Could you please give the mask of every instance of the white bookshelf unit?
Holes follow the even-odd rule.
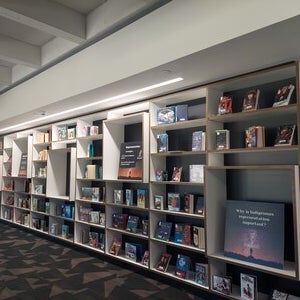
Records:
[[[292,62],[213,83],[162,96],[139,103],[35,128],[27,131],[9,134],[3,137],[3,154],[0,158],[1,170],[1,219],[90,250],[107,257],[121,261],[194,288],[231,299],[240,299],[240,273],[246,273],[257,277],[258,299],[266,300],[273,288],[291,290],[300,282],[300,223],[299,166],[300,160],[299,137],[300,132],[299,111],[299,62]],[[279,246],[284,252],[283,268],[267,266],[253,259],[257,252],[252,249],[250,257],[243,259],[229,256],[225,250],[228,204],[234,201],[252,203],[254,208],[257,201],[269,204],[280,203],[284,205],[284,241]],[[253,126],[264,127],[264,144],[259,147],[246,147],[246,130]],[[296,87],[288,105],[272,107],[278,90],[292,83]],[[293,142],[285,145],[276,145],[278,127],[287,125],[295,126]],[[243,99],[247,92],[253,89],[260,89],[258,109],[243,112]],[[230,278],[233,291],[226,295],[214,286],[213,275]],[[134,176],[132,161],[128,170],[120,163],[126,155],[139,158],[142,163],[138,176]],[[186,276],[180,277],[176,272],[178,254],[191,258]],[[229,147],[217,149],[216,130],[227,130],[230,134]],[[232,97],[232,113],[218,114],[220,99],[224,95]],[[168,238],[162,239],[156,234],[158,222],[171,223],[171,232]],[[157,265],[162,253],[173,255],[165,272],[158,270]],[[196,281],[197,274],[196,267],[200,265],[205,267],[206,281]],[[128,145],[138,149],[138,155],[126,151]],[[149,251],[149,259],[144,263],[142,258],[144,251]],[[120,242],[118,253],[112,250],[114,242]],[[136,255],[129,251],[133,246],[142,251]],[[174,167],[179,168],[180,180],[174,172]],[[184,242],[179,228],[185,228]],[[163,145],[162,139],[167,137],[168,143]]]

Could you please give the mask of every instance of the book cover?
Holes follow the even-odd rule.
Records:
[[[278,89],[274,100],[273,107],[276,107],[288,105],[290,102],[292,94],[295,88],[296,87],[292,84],[289,84]]]
[[[135,244],[131,243],[125,242],[125,257],[128,259],[132,260],[136,262],[137,260],[137,248]]]
[[[258,299],[257,296],[257,280],[256,276],[249,275],[244,273],[240,273],[240,291],[241,295],[240,299],[243,300],[254,300]]]
[[[184,212],[192,214],[194,213],[194,194],[184,194],[184,203],[183,208]]]
[[[186,104],[180,104],[182,105],[177,105],[175,106],[176,114],[176,122],[178,122],[187,121],[188,119],[188,105]]]
[[[193,165],[189,165],[189,181],[191,182],[200,183],[204,183],[204,166],[206,165],[200,164],[195,164]]]
[[[277,131],[274,146],[289,146],[293,144],[294,136],[296,125],[282,125],[277,128]]]
[[[62,141],[67,139],[67,126],[65,125],[59,125],[61,126],[57,126],[57,139],[58,141]]]
[[[90,199],[94,202],[99,202],[100,200],[100,188],[98,187],[93,187],[92,190],[92,199]]]
[[[142,146],[142,142],[137,141],[139,142],[126,142],[121,144],[120,149],[120,155],[118,175],[118,179],[141,180],[143,176],[143,163]]]
[[[207,272],[208,268],[208,264],[205,264],[196,262],[195,265],[195,282],[201,285],[206,286],[208,285],[208,281],[207,280],[208,274]]]
[[[89,221],[90,223],[99,224],[100,222],[100,218],[99,211],[90,211],[89,216]]]
[[[144,253],[141,261],[142,265],[147,266],[149,266],[150,255],[149,250],[145,250],[145,251]]]
[[[113,189],[113,195],[114,203],[117,204],[123,204],[123,190],[119,190],[115,189],[114,191]]]
[[[114,240],[111,245],[109,252],[111,254],[117,256],[119,254],[122,244],[120,240]]]
[[[147,219],[143,219],[142,222],[142,234],[146,236],[148,236],[149,230],[149,220]]]
[[[196,131],[192,133],[192,151],[201,151],[205,150],[205,132],[201,131]]]
[[[184,224],[178,223],[177,222],[174,226],[174,242],[176,243],[180,243],[180,244],[182,243],[184,227]]]
[[[276,290],[278,289],[273,289],[270,294],[268,299],[271,300],[287,300],[289,295],[287,293],[280,291]]]
[[[246,148],[260,147],[264,147],[265,145],[265,128],[262,126],[250,126],[245,132],[245,140]]]
[[[221,130],[216,130],[216,149],[219,150],[229,149],[230,147],[230,134],[229,130],[223,129]]]
[[[197,226],[193,226],[192,229],[192,235],[193,233],[192,241],[194,246],[200,249],[205,249],[205,231],[204,227]]]
[[[163,272],[166,272],[169,265],[169,263],[171,259],[172,255],[168,253],[161,253],[161,254],[158,261],[156,265],[156,269]]]
[[[62,224],[62,229],[61,227],[62,234],[62,238],[67,239],[69,235],[69,226],[65,224]]]
[[[169,106],[171,107],[166,107],[158,109],[157,112],[157,123],[158,125],[163,124],[167,124],[176,122],[176,110],[175,106]]]
[[[126,228],[127,231],[136,233],[137,231],[138,226],[139,222],[139,217],[137,216],[129,215],[128,218]]]
[[[231,294],[232,286],[232,280],[230,277],[217,275],[213,275],[212,278],[212,289],[216,291],[226,295],[230,295]]]
[[[166,133],[160,133],[162,134],[157,134],[157,152],[159,153],[163,153],[168,151],[168,134]]]
[[[171,181],[173,181],[180,182],[181,178],[182,171],[182,167],[174,167],[173,170]]]
[[[142,208],[146,208],[146,204],[148,197],[148,190],[146,189],[137,189],[137,207]]]
[[[89,187],[82,187],[81,190],[81,199],[86,200],[92,200],[93,194],[93,188]]]
[[[127,214],[117,213],[113,213],[112,216],[112,226],[115,228],[125,230],[126,228],[128,216]]]
[[[171,211],[180,211],[181,209],[181,198],[179,193],[168,193],[168,210]]]
[[[155,238],[167,241],[171,240],[170,239],[172,227],[172,223],[171,222],[159,221],[156,228],[155,234]]]
[[[187,276],[188,272],[190,268],[190,257],[186,255],[180,254],[177,255],[177,256],[175,268],[175,276],[179,277],[180,278],[184,278],[184,280]]]
[[[125,202],[127,206],[132,206],[133,204],[133,189],[125,189]]]
[[[229,114],[227,113],[232,113],[232,96],[227,95],[226,97],[225,95],[220,97],[218,105],[218,115]]]
[[[100,212],[99,215],[99,225],[104,226],[105,226],[106,222],[106,217],[104,212]]]
[[[243,112],[248,111],[252,111],[257,109],[258,107],[258,103],[259,99],[260,91],[259,89],[255,89],[248,91],[243,100],[243,108],[242,110]]]
[[[76,138],[76,128],[68,128],[67,131],[67,137],[68,139],[72,139]]]
[[[189,224],[184,224],[183,228],[182,239],[182,244],[186,245],[190,245],[191,243],[191,225]]]
[[[163,208],[163,202],[164,198],[163,200],[164,197],[161,195],[154,195],[154,207],[155,209],[162,210]]]
[[[284,203],[248,201],[227,200],[225,230],[224,255],[232,258],[280,269],[283,269],[284,263]]]
[[[105,248],[105,233],[100,232],[99,235],[99,246],[100,250],[103,250],[104,252]]]
[[[90,231],[89,234],[89,246],[97,248],[99,244],[99,234],[98,232],[94,232]]]

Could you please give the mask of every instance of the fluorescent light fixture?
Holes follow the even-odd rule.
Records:
[[[94,106],[108,102],[124,98],[138,94],[147,91],[159,88],[160,87],[172,84],[183,80],[183,78],[182,77],[178,77],[173,79],[155,84],[148,86],[135,90],[129,92],[114,96],[94,102],[84,105],[76,107],[56,113],[44,116],[31,120],[17,124],[4,128],[0,129],[0,133],[1,132],[17,128],[18,127],[28,125],[37,122],[45,120],[50,118],[55,117],[73,112],[78,111],[82,109]]]

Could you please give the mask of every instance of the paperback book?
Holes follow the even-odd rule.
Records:
[[[265,145],[265,128],[262,126],[252,126],[245,130],[245,140],[246,148],[253,148],[264,147]]]
[[[164,209],[163,208],[163,196],[161,195],[154,195],[154,208],[160,210]]]
[[[258,107],[259,98],[260,94],[260,90],[258,89],[255,89],[248,91],[243,100],[243,108],[242,110],[243,112],[248,111],[252,111],[257,109]]]
[[[229,114],[227,113],[232,113],[232,97],[228,95],[229,96],[225,96],[225,95],[220,97],[218,107],[218,115]]]
[[[166,241],[169,241],[170,239],[172,227],[172,223],[171,222],[159,221],[156,228],[155,234],[155,238]]]
[[[240,286],[241,300],[256,300],[258,299],[257,290],[257,280],[256,276],[251,275],[243,273],[241,273],[240,276]]]
[[[212,277],[212,289],[216,291],[226,295],[230,295],[232,290],[232,281],[231,277],[226,276],[214,275]]]
[[[168,210],[171,211],[180,211],[181,209],[181,198],[179,193],[168,193]]]
[[[207,273],[208,268],[208,264],[205,264],[196,262],[195,265],[195,282],[201,285],[206,286],[208,285],[207,277],[208,271]]]
[[[172,255],[168,253],[161,253],[161,254],[158,261],[156,265],[156,269],[163,272],[166,272],[169,265],[169,263],[171,259]]]
[[[276,107],[288,105],[290,103],[291,97],[295,88],[296,87],[292,84],[289,84],[278,89],[274,100],[273,107]]]
[[[296,126],[297,125],[282,125],[277,128],[277,131],[274,146],[289,146],[293,144]]]
[[[182,254],[178,254],[177,257],[175,269],[175,276],[179,277],[180,278],[187,278],[188,273],[190,268],[190,257]]]
[[[205,149],[205,132],[203,131],[196,131],[192,133],[192,151],[204,151]]]
[[[159,153],[163,153],[168,151],[168,134],[166,133],[162,133],[157,135],[157,152]]]
[[[176,122],[176,110],[175,106],[169,106],[171,107],[166,107],[158,109],[157,112],[157,123],[158,125],[163,124],[168,124]]]
[[[223,129],[221,130],[216,130],[216,149],[219,150],[229,149],[230,147],[230,134],[229,130]]]

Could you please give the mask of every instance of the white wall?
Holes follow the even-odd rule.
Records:
[[[203,50],[223,42],[292,17],[298,15],[300,11],[300,1],[296,0],[281,1],[265,0],[254,0],[250,1],[230,0],[225,1],[215,0],[185,0],[175,0],[123,29],[88,48],[26,82],[7,92],[0,97],[1,102],[0,121],[38,108],[88,91],[128,77],[196,52]]]

